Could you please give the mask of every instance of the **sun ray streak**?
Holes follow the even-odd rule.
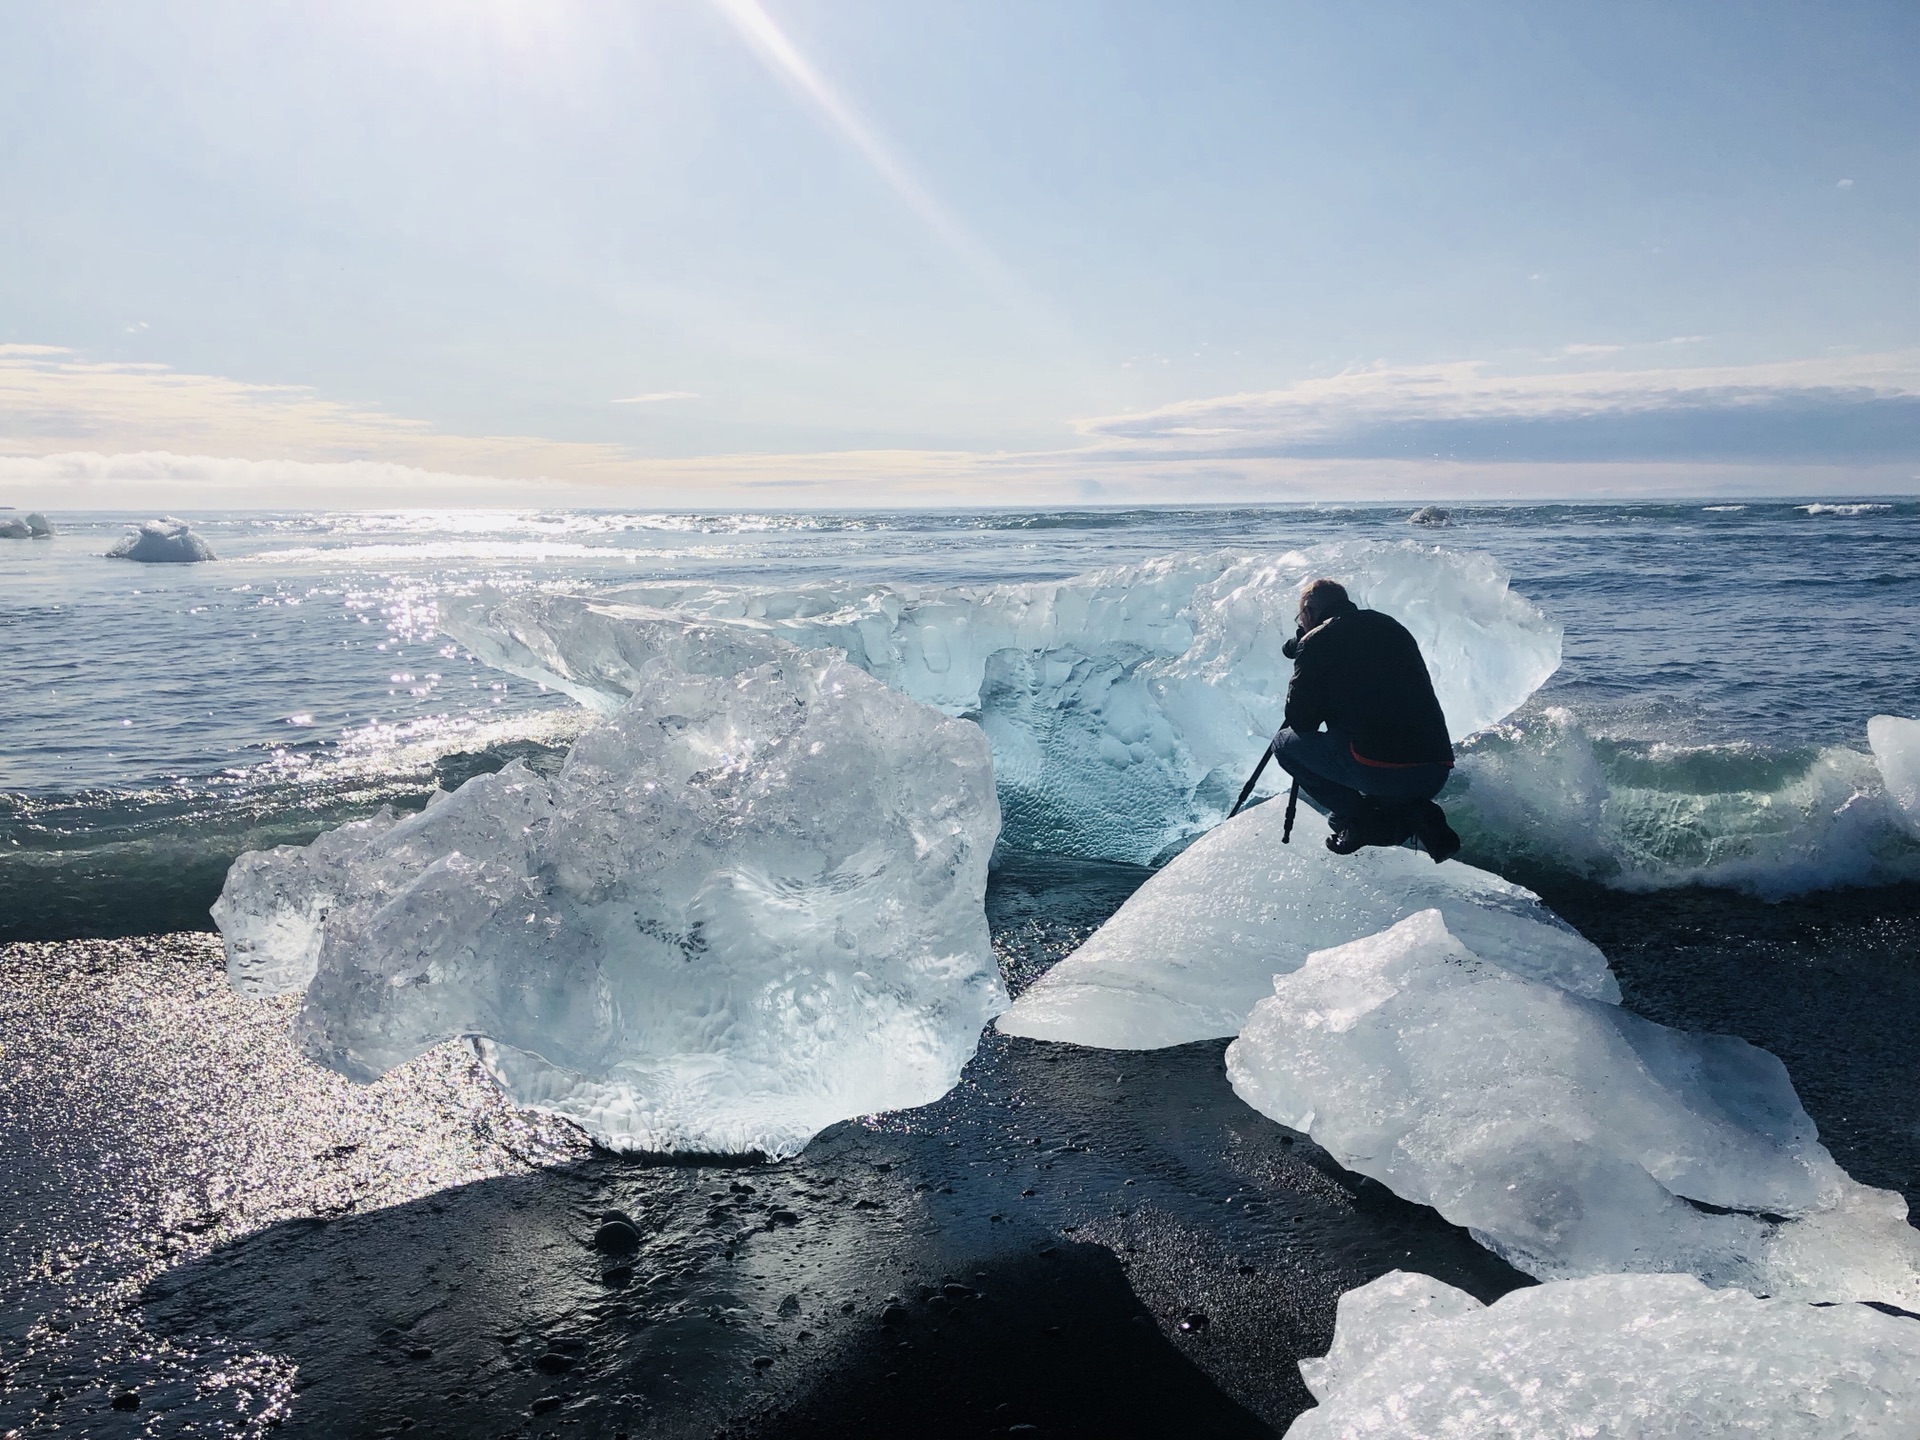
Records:
[[[815,69],[756,0],[712,0],[716,8],[774,75],[793,86],[845,142],[863,156],[895,194],[981,282],[1004,299],[1030,311],[1032,303],[1008,268],[933,195],[874,127]]]

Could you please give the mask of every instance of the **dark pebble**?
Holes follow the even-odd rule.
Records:
[[[777,1308],[777,1313],[782,1316],[791,1316],[797,1314],[800,1309],[800,1303],[796,1294],[790,1293],[783,1297]]]
[[[139,1393],[130,1389],[115,1392],[111,1400],[111,1405],[114,1410],[121,1411],[134,1411],[140,1407],[141,1401]]]
[[[1191,1334],[1203,1334],[1208,1330],[1210,1323],[1209,1317],[1202,1312],[1192,1311],[1182,1316],[1177,1326],[1181,1332]]]
[[[434,1353],[431,1347],[423,1345],[415,1345],[406,1351],[407,1358],[418,1361],[432,1358]]]
[[[941,1287],[941,1294],[950,1301],[975,1298],[976,1292],[971,1288],[965,1285],[956,1283],[947,1283]]]
[[[557,1352],[549,1352],[536,1357],[532,1362],[534,1367],[543,1373],[554,1375],[562,1374],[572,1369],[577,1362],[573,1356]]]
[[[907,1319],[908,1313],[904,1306],[896,1303],[887,1305],[882,1311],[880,1319],[883,1326],[892,1327],[899,1325]]]
[[[762,1355],[754,1357],[752,1364],[756,1370],[766,1369],[773,1365],[774,1361],[773,1356]]]
[[[602,1283],[612,1288],[624,1288],[633,1281],[634,1271],[632,1265],[617,1265],[604,1271],[601,1276]]]
[[[558,1408],[563,1402],[563,1397],[555,1395],[548,1395],[535,1398],[530,1407],[532,1414],[544,1414]]]
[[[626,1219],[613,1218],[604,1220],[595,1231],[593,1238],[594,1247],[604,1253],[617,1254],[631,1254],[640,1247],[640,1236],[636,1228]]]
[[[768,1216],[769,1226],[793,1226],[799,1224],[800,1216],[792,1210],[781,1208],[772,1210]]]

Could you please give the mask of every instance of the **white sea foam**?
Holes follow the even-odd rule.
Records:
[[[1326,820],[1302,807],[1291,845],[1280,844],[1285,806],[1270,801],[1216,828],[1155,874],[1083,945],[1038,979],[996,1023],[1004,1033],[1117,1049],[1148,1049],[1238,1033],[1254,1006],[1272,993],[1272,976],[1298,968],[1314,950],[1361,938],[1432,906],[1487,959],[1585,996],[1616,1001],[1620,992],[1601,952],[1522,888],[1458,861],[1437,866],[1425,855],[1397,847],[1367,849],[1343,858],[1326,851]]]
[[[1794,507],[1809,515],[1833,515],[1852,517],[1874,512],[1892,510],[1891,504],[1883,503],[1839,503],[1817,502]]]
[[[1516,1267],[1543,1280],[1614,1272],[1688,1272],[1711,1284],[1820,1301],[1872,1300],[1920,1310],[1920,1240],[1899,1194],[1859,1185],[1832,1161],[1777,1058],[1735,1037],[1685,1034],[1484,960],[1460,943],[1436,908],[1410,917],[1376,935],[1315,953],[1295,972],[1278,975],[1226,1056],[1235,1093],[1279,1123],[1310,1133],[1336,1160],[1462,1226]]]
[[[1395,1271],[1340,1297],[1331,1353],[1299,1368],[1320,1406],[1303,1414],[1287,1432],[1288,1440],[1568,1440],[1641,1440],[1655,1436],[1751,1436],[1763,1440],[1832,1440],[1860,1436],[1911,1436],[1920,1406],[1920,1324],[1857,1305],[1822,1307],[1707,1287],[1684,1275],[1615,1275],[1514,1290],[1489,1306],[1429,1276]]]
[[[999,819],[982,733],[890,690],[828,651],[804,654],[765,634],[679,635],[634,676],[631,702],[577,741],[551,782],[517,763],[468,783],[398,824],[386,817],[236,862],[217,908],[234,985],[254,991],[307,989],[298,1029],[307,1054],[364,1081],[452,1036],[469,1036],[516,1101],[571,1117],[612,1148],[791,1155],[823,1126],[854,1115],[927,1103],[951,1088],[986,1022],[1005,1002],[982,910],[987,866]]]
[[[1290,667],[1280,648],[1292,634],[1299,587],[1322,574],[1342,580],[1360,602],[1394,614],[1418,637],[1455,738],[1489,726],[1520,704],[1560,663],[1560,630],[1509,589],[1506,575],[1490,558],[1404,543],[1344,542],[1274,555],[1184,554],[1054,582],[948,589],[828,582],[785,589],[695,584],[635,586],[592,594],[489,597],[445,616],[446,629],[486,662],[561,689],[603,712],[624,703],[638,671],[681,630],[714,644],[722,635],[775,636],[808,647],[831,646],[889,685],[952,715],[976,718],[990,740],[1011,844],[1057,852],[1146,863],[1222,817],[1250,764],[1280,722]]]
[[[1467,742],[1442,801],[1475,857],[1500,867],[1546,864],[1623,888],[1643,889],[1696,883],[1740,888],[1771,898],[1833,885],[1884,883],[1920,878],[1920,848],[1905,830],[1899,805],[1889,801],[1873,756],[1844,746],[1769,751],[1750,744],[1694,745],[1634,743],[1593,736],[1566,708],[1548,707],[1492,728]]]

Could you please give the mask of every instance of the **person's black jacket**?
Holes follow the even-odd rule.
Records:
[[[1386,764],[1452,763],[1453,755],[1448,729],[1417,642],[1403,626],[1385,613],[1357,608],[1333,616],[1299,638],[1285,709],[1285,725],[1301,735],[1318,730],[1322,722],[1346,733],[1358,758]]]

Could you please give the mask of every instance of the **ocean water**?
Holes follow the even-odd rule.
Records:
[[[1406,508],[1316,506],[1059,512],[671,514],[574,511],[212,514],[187,516],[220,557],[213,565],[151,566],[103,558],[137,516],[53,513],[54,539],[0,542],[0,939],[126,934],[198,927],[233,853],[310,835],[387,802],[405,807],[515,755],[557,755],[585,721],[570,700],[480,664],[437,630],[442,606],[476,590],[589,589],[670,577],[775,587],[826,577],[948,586],[1048,579],[1183,550],[1282,550],[1349,537],[1406,540],[1492,554],[1522,593],[1566,628],[1564,666],[1511,722],[1470,742],[1446,797],[1472,857],[1522,875],[1566,873],[1630,889],[1705,882],[1772,895],[1915,878],[1920,854],[1877,816],[1864,725],[1873,713],[1920,714],[1920,502],[1463,506],[1447,528],[1409,527]]]
[[[1920,713],[1920,503],[1701,504],[1457,508],[1450,528],[1409,528],[1406,507],[915,515],[504,513],[190,516],[219,562],[159,568],[103,558],[135,516],[53,514],[55,538],[0,546],[0,940],[65,940],[0,946],[0,1436],[917,1435],[1278,1435],[1308,1403],[1295,1363],[1328,1347],[1338,1295],[1395,1267],[1424,1270],[1489,1299],[1526,1281],[1432,1211],[1403,1201],[1237,1101],[1223,1078],[1220,1041],[1127,1055],[986,1034],[961,1083],[938,1104],[834,1125],[789,1163],[666,1164],[597,1152],[565,1124],[514,1111],[457,1044],[360,1088],[304,1060],[289,1036],[290,1000],[251,1001],[226,986],[219,948],[205,914],[233,854],[427,795],[518,756],[550,765],[587,720],[572,700],[478,663],[439,630],[440,614],[468,593],[698,578],[774,588],[818,578],[965,585],[1057,577],[1183,550],[1283,550],[1355,536],[1487,552],[1566,633],[1563,667],[1513,718],[1470,741],[1444,799],[1474,859],[1527,882],[1610,956],[1630,1009],[1681,1028],[1739,1034],[1780,1056],[1834,1156],[1858,1179],[1920,1199],[1920,1107],[1911,1016],[1920,988],[1920,848],[1892,822],[1864,736],[1871,715]],[[1013,833],[987,890],[994,949],[1015,993],[1082,942],[1149,874],[1143,867],[1024,852]],[[597,1217],[614,1207],[641,1220],[646,1242],[622,1273],[592,1246]]]

